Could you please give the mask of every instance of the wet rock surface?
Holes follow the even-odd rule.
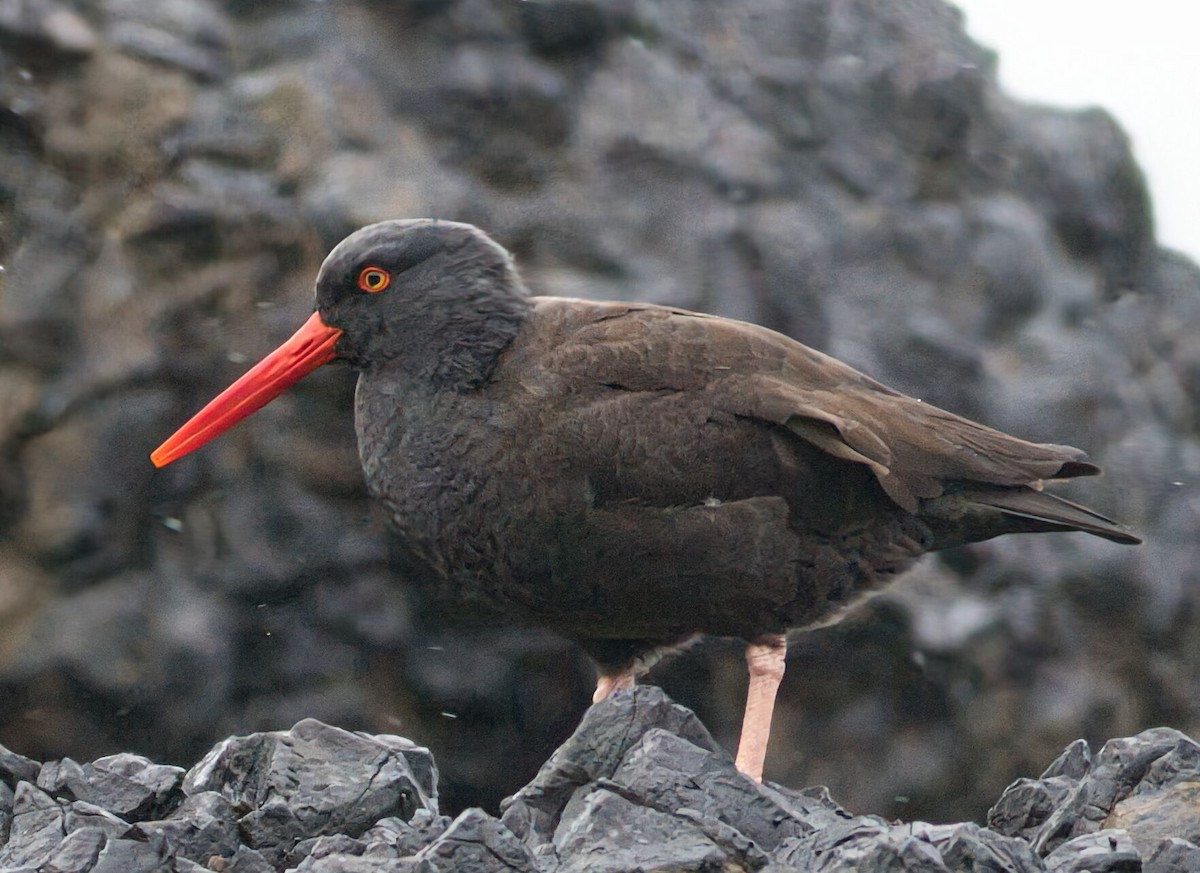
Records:
[[[426,749],[400,737],[352,733],[309,719],[286,731],[227,738],[183,776],[174,768],[149,764],[45,762],[41,774],[72,770],[170,773],[175,792],[155,820],[130,807],[123,785],[96,783],[90,804],[76,799],[64,783],[42,790],[6,771],[0,800],[0,871],[51,870],[61,873],[164,871],[395,873],[538,873],[654,871],[946,871],[985,870],[1009,873],[1148,870],[1157,873],[1186,873],[1200,865],[1199,744],[1177,731],[1161,728],[1109,742],[1094,754],[1083,740],[1069,746],[1038,780],[1022,779],[1008,788],[989,814],[988,823],[930,824],[851,814],[822,787],[794,791],[773,783],[759,785],[744,777],[690,711],[674,703],[656,686],[617,694],[588,711],[577,731],[553,754],[532,782],[503,802],[500,817],[473,807],[452,818],[438,812],[436,764]]]
[[[375,219],[430,215],[478,223],[514,252],[535,292],[654,300],[760,321],[842,358],[900,389],[1025,437],[1084,446],[1109,475],[1068,492],[1138,529],[1148,543],[1132,550],[1073,536],[1008,539],[928,560],[882,598],[793,644],[766,771],[783,785],[826,784],[843,804],[893,817],[979,821],[1008,782],[1038,769],[1081,733],[1092,746],[1165,723],[1195,732],[1200,719],[1200,414],[1200,273],[1188,259],[1156,247],[1149,198],[1121,127],[1101,110],[1070,112],[1018,104],[997,89],[994,57],[965,37],[959,15],[937,0],[891,4],[790,0],[641,2],[426,2],[25,0],[0,6],[0,743],[36,760],[64,762],[43,780],[0,757],[0,773],[26,809],[79,817],[95,786],[123,786],[114,816],[161,816],[180,796],[96,760],[128,749],[170,766],[189,767],[223,736],[272,731],[310,717],[379,735],[418,736],[438,753],[443,812],[490,808],[532,778],[587,710],[593,676],[583,657],[555,638],[514,629],[459,627],[427,612],[390,560],[383,525],[363,490],[351,426],[352,379],[330,367],[188,462],[156,473],[145,458],[160,439],[304,319],[318,262],[344,233]],[[653,673],[729,750],[736,742],[746,671],[736,644],[708,640]],[[627,774],[579,807],[582,825],[526,847],[537,858],[580,841],[633,804],[648,835],[665,826],[649,788]],[[186,796],[174,838],[228,849],[227,814],[216,790]],[[688,847],[701,866],[720,853],[752,867],[758,857],[725,830],[693,828]],[[470,853],[502,833],[471,819],[435,851]],[[406,822],[376,838],[425,849],[446,830]],[[112,821],[96,818],[63,852],[96,853]],[[1025,790],[1049,809],[1072,787],[1045,779]],[[256,870],[264,855],[242,842],[233,864]],[[894,839],[897,858],[935,844]],[[154,841],[137,843],[137,864],[157,858]],[[1174,787],[1162,801],[1183,808],[1187,789]],[[1121,808],[1120,821],[1137,819],[1140,800]]]

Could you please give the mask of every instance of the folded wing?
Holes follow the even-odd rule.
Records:
[[[563,320],[558,344],[549,356],[550,366],[599,383],[629,391],[704,391],[713,410],[777,425],[833,457],[869,467],[888,497],[909,513],[939,516],[1003,515],[1009,523],[991,535],[1017,530],[1081,530],[1123,543],[1139,541],[1116,523],[1086,508],[1040,492],[1044,481],[1094,475],[1101,471],[1077,448],[1022,440],[892,390],[843,363],[764,327],[664,307],[636,304],[598,304],[541,297],[539,306],[547,316]]]

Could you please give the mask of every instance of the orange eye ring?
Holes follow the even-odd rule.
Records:
[[[357,279],[357,287],[368,293],[377,293],[385,290],[389,287],[391,280],[391,274],[385,269],[374,266],[368,266],[361,270]]]

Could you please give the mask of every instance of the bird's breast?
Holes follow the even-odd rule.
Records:
[[[481,393],[423,393],[362,377],[356,397],[356,426],[364,475],[371,494],[386,506],[394,530],[408,548],[444,578],[474,574],[500,585],[530,562],[538,547],[538,520],[569,510],[565,503],[586,501],[583,475],[573,486],[557,471],[539,466],[534,428],[523,418],[520,408]]]

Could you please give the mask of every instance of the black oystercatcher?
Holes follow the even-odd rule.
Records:
[[[580,644],[599,666],[596,700],[631,684],[660,653],[700,633],[745,639],[751,680],[737,762],[742,771],[760,780],[775,694],[784,671],[785,632],[826,620],[860,595],[884,583],[924,553],[1016,532],[1082,531],[1125,544],[1140,541],[1104,515],[1041,491],[1043,481],[1099,473],[1078,448],[1022,441],[896,392],[834,359],[760,326],[660,306],[529,296],[506,251],[473,226],[429,219],[373,224],[352,234],[329,254],[316,280],[316,312],[295,335],[208,405],[151,456],[161,467],[212,439],[321,365],[341,357],[359,371],[355,413],[360,455],[369,490],[385,504],[400,540],[415,564],[456,601],[496,611],[511,621],[544,626]]]

